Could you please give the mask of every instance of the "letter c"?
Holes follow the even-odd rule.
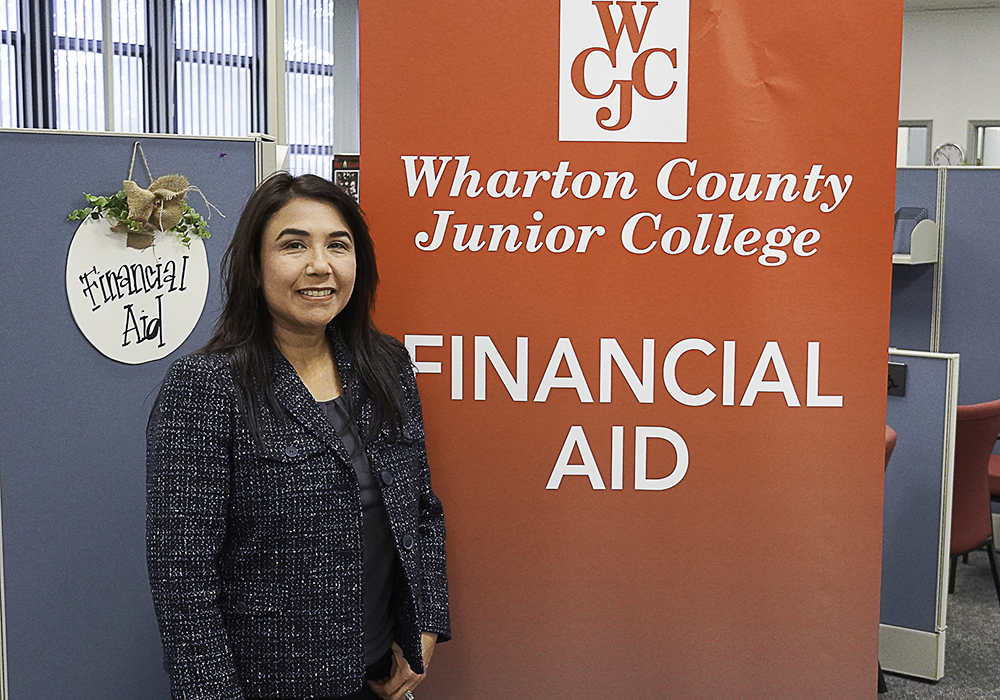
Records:
[[[639,221],[644,218],[648,218],[652,220],[654,224],[654,230],[659,228],[661,215],[647,212],[641,212],[630,217],[623,227],[621,236],[623,246],[630,252],[636,254],[644,254],[650,252],[656,245],[655,239],[645,249],[639,249],[635,246],[633,238],[636,227]]]
[[[672,200],[681,200],[687,197],[693,189],[690,185],[682,194],[676,195],[672,193],[669,186],[669,182],[672,171],[677,164],[682,163],[686,163],[691,177],[694,177],[698,160],[689,160],[685,158],[675,158],[664,165],[660,170],[657,176],[657,188],[659,192],[664,198]]]
[[[617,83],[613,81],[611,85],[605,93],[600,95],[594,94],[590,92],[586,85],[585,72],[586,63],[587,59],[592,53],[597,52],[605,54],[610,59],[613,68],[615,62],[613,54],[609,50],[598,47],[591,47],[580,53],[574,60],[571,69],[571,81],[578,94],[588,99],[602,99],[607,97],[612,93],[615,88]]]
[[[663,363],[663,380],[669,394],[677,401],[683,405],[695,407],[706,405],[716,397],[715,392],[707,388],[695,396],[683,390],[678,383],[676,375],[676,365],[682,355],[690,351],[698,351],[709,357],[717,349],[708,341],[698,338],[690,338],[677,342],[668,352]]]
[[[675,80],[665,94],[659,95],[653,94],[649,89],[646,82],[646,64],[650,56],[655,53],[661,53],[667,56],[675,70],[677,68],[676,53],[676,49],[667,50],[662,48],[652,48],[645,51],[637,57],[632,69],[632,82],[637,92],[646,99],[653,100],[660,100],[665,99],[673,94],[678,84]]]

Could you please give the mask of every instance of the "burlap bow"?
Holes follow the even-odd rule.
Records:
[[[155,231],[166,231],[176,226],[180,221],[184,212],[183,204],[185,195],[191,189],[188,179],[182,175],[174,174],[160,177],[151,183],[148,189],[144,189],[132,180],[122,181],[129,209],[129,217],[139,225],[140,232],[132,231],[119,224],[111,230],[128,234],[127,245],[132,248],[143,249],[152,245]]]
[[[134,145],[127,178],[122,183],[128,209],[128,217],[139,230],[134,230],[121,222],[116,222],[111,231],[127,234],[126,246],[136,249],[145,249],[153,244],[155,232],[172,230],[180,224],[187,208],[184,202],[185,196],[190,190],[199,193],[208,208],[224,216],[205,196],[196,186],[191,185],[185,176],[178,174],[168,175],[153,179],[141,145],[137,140]],[[151,184],[145,190],[132,179],[137,156],[141,156],[141,162]],[[187,226],[184,232],[178,233],[184,245],[188,245],[191,227]],[[195,219],[200,220],[199,231],[193,235],[208,237],[203,221],[196,214]]]

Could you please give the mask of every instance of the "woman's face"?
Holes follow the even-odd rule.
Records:
[[[356,265],[353,235],[337,208],[324,201],[304,198],[294,198],[274,214],[265,226],[261,244],[261,264],[264,296],[273,320],[275,336],[322,334],[324,328],[348,303],[354,288]]]

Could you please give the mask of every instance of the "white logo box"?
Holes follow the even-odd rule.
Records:
[[[620,142],[687,142],[689,38],[690,8],[688,0],[661,0],[640,2],[588,0],[560,0],[559,141]]]

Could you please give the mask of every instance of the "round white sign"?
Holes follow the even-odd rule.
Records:
[[[178,348],[192,332],[202,313],[207,295],[209,274],[206,252],[201,239],[193,238],[189,247],[185,247],[173,232],[156,232],[153,245],[142,250],[126,247],[126,234],[111,232],[111,224],[104,218],[95,220],[88,217],[80,225],[70,245],[66,268],[66,289],[72,314],[81,331],[91,344],[107,357],[126,364],[139,364],[163,358]]]

